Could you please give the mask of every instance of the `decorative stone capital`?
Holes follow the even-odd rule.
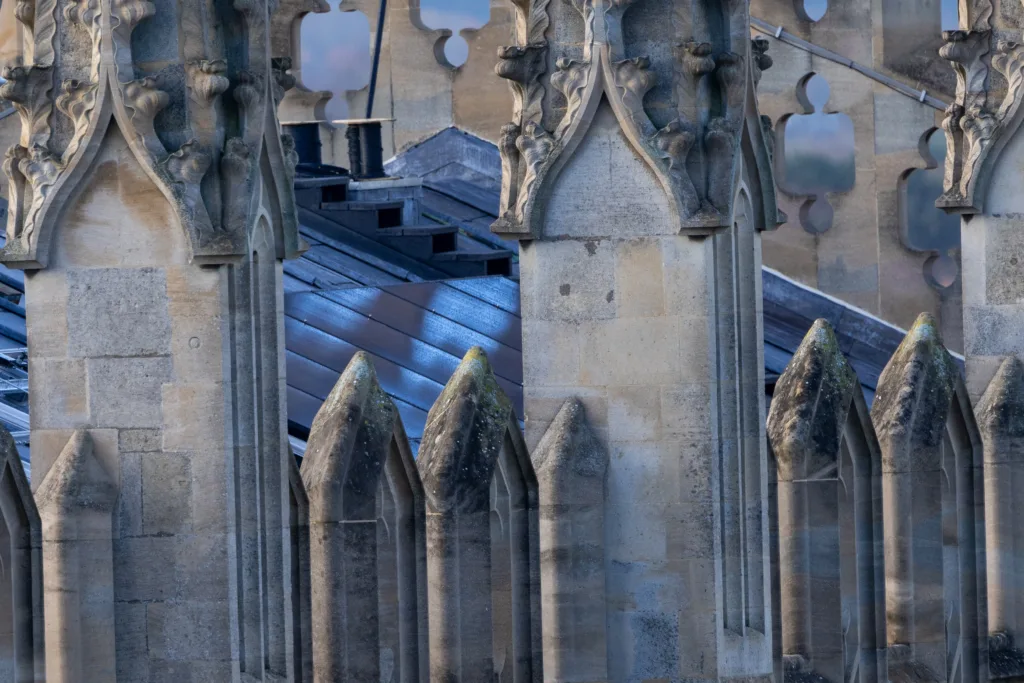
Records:
[[[269,60],[269,31],[253,29],[267,24],[272,7],[267,0],[236,2],[224,12],[211,6],[220,2],[212,0],[185,6],[158,6],[147,0],[72,0],[59,13],[53,0],[37,1],[20,8],[32,62],[7,67],[1,96],[14,102],[23,121],[19,148],[9,151],[4,165],[11,190],[6,242],[0,260],[14,267],[31,269],[45,267],[64,205],[76,196],[110,128],[116,122],[135,158],[169,202],[188,241],[192,261],[215,264],[243,258],[259,204],[251,201],[241,210],[226,211],[225,195],[234,191],[216,182],[205,181],[224,153],[228,132],[244,140],[254,158],[267,157],[270,171],[262,181],[279,196],[267,203],[281,213],[278,257],[295,256],[299,245],[288,170],[274,106],[288,86],[287,65]],[[148,73],[133,51],[132,32],[145,22],[156,22],[178,42],[175,52],[181,56],[180,68]],[[252,165],[238,186],[243,194],[253,195],[262,171]],[[55,36],[84,30],[90,40],[61,42]],[[220,97],[233,86],[232,98]]]
[[[771,65],[765,40],[750,42],[747,11],[743,2],[721,8],[726,36],[699,35],[715,25],[681,7],[673,10],[672,24],[698,35],[678,46],[669,65],[654,64],[649,56],[638,54],[625,27],[631,19],[630,10],[652,0],[573,0],[570,4],[579,13],[552,10],[546,0],[519,0],[514,4],[517,12],[517,44],[500,50],[497,72],[513,82],[514,105],[513,120],[503,134],[520,133],[514,147],[508,139],[500,147],[503,163],[503,187],[499,218],[491,229],[510,239],[538,238],[550,188],[588,132],[600,102],[607,99],[626,138],[663,186],[680,232],[707,234],[730,223],[740,145],[749,145],[764,177],[762,203],[772,228],[778,220],[767,140],[758,118],[745,116],[761,71]],[[662,74],[672,72],[672,105],[681,113],[677,121],[655,123],[645,101]],[[557,69],[545,78],[546,52],[553,50]],[[699,82],[709,73],[716,73],[717,86],[707,91]],[[562,95],[545,97],[547,84]],[[715,55],[714,44],[729,46]],[[555,31],[547,30],[550,23],[559,22]],[[701,153],[688,157],[697,148]]]
[[[946,133],[948,151],[946,165],[944,194],[937,200],[937,206],[951,213],[976,214],[984,211],[984,200],[994,168],[1008,142],[1018,131],[1024,118],[1024,46],[1017,42],[1001,38],[990,26],[992,6],[986,2],[970,2],[965,16],[970,29],[943,32],[946,43],[940,50],[940,55],[949,61],[957,76],[957,94],[955,102],[948,108],[943,128]],[[1005,88],[993,89],[991,76],[993,68],[1002,78]]]

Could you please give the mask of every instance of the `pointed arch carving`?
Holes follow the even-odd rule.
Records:
[[[216,264],[238,260],[245,255],[246,234],[258,207],[252,200],[265,148],[270,162],[266,167],[277,189],[278,205],[285,236],[278,247],[279,257],[295,256],[299,247],[292,194],[281,190],[293,177],[294,155],[287,141],[281,138],[275,108],[287,85],[286,64],[273,64],[268,52],[270,5],[239,0],[234,5],[234,30],[208,24],[214,20],[199,6],[182,11],[199,15],[178,17],[186,67],[180,75],[143,75],[133,60],[131,34],[137,25],[157,15],[157,6],[146,0],[75,0],[58,13],[54,2],[36,2],[31,17],[33,36],[32,64],[9,67],[0,94],[15,103],[23,121],[21,141],[7,152],[4,163],[12,191],[6,242],[0,260],[12,266],[29,269],[45,268],[54,231],[87,175],[112,124],[122,132],[137,162],[170,203],[187,238],[192,262]],[[58,30],[84,32],[91,38],[87,46],[72,49],[59,65],[53,61],[54,35]],[[158,115],[173,104],[183,104],[188,114],[186,130],[164,131]],[[72,132],[67,141],[51,140],[59,116],[70,120]],[[223,30],[226,44],[234,40],[243,44],[209,48],[208,32]],[[184,103],[174,103],[171,93],[184,92]],[[164,140],[185,138],[179,146],[167,147]]]
[[[737,156],[748,111],[752,111],[757,122],[758,157],[769,157],[752,94],[760,69],[771,65],[761,49],[753,51],[747,36],[745,4],[732,2],[721,9],[737,52],[721,51],[715,54],[712,45],[692,40],[677,47],[676,58],[680,67],[673,70],[680,111],[691,107],[682,103],[696,93],[704,76],[713,76],[720,103],[713,113],[709,107],[704,125],[701,116],[682,114],[659,129],[645,110],[644,98],[657,82],[648,57],[627,57],[623,35],[623,16],[637,0],[580,0],[571,4],[581,15],[585,30],[582,59],[559,58],[547,82],[566,99],[565,111],[552,133],[543,125],[545,90],[541,77],[546,70],[548,48],[544,33],[548,24],[547,1],[516,1],[518,45],[501,48],[496,73],[511,82],[514,99],[514,121],[504,126],[499,144],[503,170],[500,216],[491,229],[509,238],[530,239],[537,237],[548,196],[558,175],[586,137],[601,101],[606,99],[622,131],[644,163],[650,168],[669,198],[672,215],[682,231],[705,235],[729,223],[738,168]],[[770,164],[757,163],[753,170],[769,179],[762,186],[772,185]],[[697,162],[689,159],[695,149],[703,152]],[[773,187],[770,215],[775,219]]]

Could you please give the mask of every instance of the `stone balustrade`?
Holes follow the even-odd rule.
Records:
[[[529,455],[515,414],[479,348],[468,353],[430,412],[419,455],[413,456],[396,406],[381,388],[368,355],[356,354],[315,419],[301,467],[289,460],[290,503],[283,532],[291,551],[291,593],[284,606],[296,635],[289,681],[390,681],[405,683],[492,681],[571,683],[608,681],[606,510],[607,447],[578,400],[566,401]],[[980,681],[1017,676],[1015,640],[1019,620],[1013,486],[1020,435],[1021,364],[1006,360],[977,408],[977,422],[958,367],[942,344],[931,317],[921,316],[885,369],[870,412],[857,377],[827,322],[817,321],[777,384],[767,422],[771,468],[769,495],[776,658],[785,681]],[[117,580],[109,529],[119,490],[85,430],[74,433],[33,496],[10,435],[1,431],[0,513],[3,517],[0,652],[0,680],[24,683],[51,680],[114,680],[113,585]]]
[[[830,326],[821,319],[813,326],[777,386],[767,424],[777,475],[779,615],[786,680],[933,681],[977,681],[990,679],[987,604],[1002,602],[1002,594],[986,591],[986,532],[981,438],[960,371],[941,341],[933,318],[922,314],[882,373],[869,418],[856,374],[842,354]],[[989,543],[1001,543],[990,527]]]

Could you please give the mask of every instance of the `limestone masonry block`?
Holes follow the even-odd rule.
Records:
[[[167,280],[163,269],[152,268],[130,269],[75,269],[68,272],[68,316],[69,352],[72,357],[135,356],[165,355],[169,353],[170,323],[168,313]]]
[[[91,421],[96,427],[145,428],[158,428],[164,424],[162,408],[162,388],[171,378],[171,360],[167,357],[151,357],[147,358],[92,358],[86,361]]]

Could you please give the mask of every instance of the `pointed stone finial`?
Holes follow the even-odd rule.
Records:
[[[312,616],[312,666],[315,680],[380,680],[380,658],[378,588],[377,503],[376,498],[384,464],[390,454],[398,414],[393,402],[379,385],[371,360],[361,351],[354,356],[314,419],[301,472],[309,503]]]
[[[780,480],[800,479],[819,471],[837,460],[843,430],[854,394],[860,387],[856,374],[841,351],[832,327],[823,319],[818,319],[810,329],[776,385],[767,424],[769,438],[778,464]]]
[[[1010,356],[1001,365],[978,404],[976,411],[979,425],[986,439],[986,444],[1005,446],[1024,446],[1024,364],[1016,356]],[[1002,456],[1008,460],[1024,460],[1024,448],[1011,448],[999,449]]]
[[[373,509],[381,468],[386,457],[397,417],[397,409],[390,398],[379,385],[373,365],[366,353],[358,352],[352,359],[317,414],[312,424],[301,471],[310,503],[310,517],[312,522],[334,520],[376,518]]]
[[[606,450],[590,429],[584,406],[578,399],[572,398],[565,402],[539,443],[533,455],[532,461],[539,480],[544,474],[548,478],[562,476],[574,479],[580,478],[601,479],[607,469],[608,457]]]
[[[492,613],[491,532],[491,482],[513,415],[511,402],[498,385],[484,352],[476,346],[468,352],[428,414],[417,462],[426,498],[428,606],[430,664],[428,673],[431,680],[491,681],[495,678],[494,653],[494,633],[491,619],[475,616]]]
[[[103,464],[96,457],[92,438],[86,430],[78,429],[72,436],[40,484],[35,494],[36,501],[45,522],[55,514],[73,515],[81,509],[112,514],[118,493],[117,488]]]
[[[565,402],[541,440],[532,458],[537,476],[540,508],[540,541],[541,575],[546,578],[541,587],[541,614],[545,672],[550,680],[608,680],[607,649],[605,562],[605,476],[608,464],[608,451],[590,428],[583,405],[577,398]]]
[[[882,552],[876,552],[870,527],[852,529],[842,526],[841,519],[881,519],[880,500],[872,494],[878,482],[877,454],[858,379],[842,352],[831,326],[820,318],[812,326],[777,384],[767,424],[768,435],[777,466],[779,633],[784,660],[786,681],[840,680],[846,663],[858,651],[874,648],[858,634],[874,631],[880,609],[876,611],[874,581],[881,574]],[[853,547],[861,578],[860,582],[849,581],[841,556]],[[860,430],[860,435],[845,438],[849,426]],[[835,638],[844,631],[854,635],[848,638]],[[856,609],[844,609],[838,605],[856,605]]]
[[[15,441],[7,429],[0,425],[0,460],[2,460],[4,482],[0,494],[4,498],[3,505],[16,504],[28,518],[29,525],[34,527],[32,531],[34,538],[38,539],[39,535],[38,520],[38,511],[28,478]],[[4,517],[7,518],[7,507],[3,508]],[[8,520],[9,528],[14,520]]]
[[[118,490],[108,471],[96,456],[91,435],[80,428],[73,434],[39,486],[35,494],[42,522],[44,614],[46,631],[46,679],[55,683],[77,683],[81,681],[116,680],[116,666],[112,521]]]
[[[483,499],[475,501],[484,507],[488,505],[487,496],[495,462],[500,452],[513,412],[511,401],[497,383],[486,355],[480,347],[473,347],[468,352],[429,412],[421,443],[418,464],[428,502],[428,508],[438,511],[454,505],[472,492],[483,492]]]
[[[1018,358],[1011,356],[1004,360],[979,402],[975,411],[983,442],[985,495],[987,572],[989,606],[990,654],[992,674],[1007,678],[1024,676],[1024,652],[1013,643],[1019,641],[1024,631],[1024,594],[1018,589],[1024,572],[1024,531],[1020,523],[1024,505],[1016,485],[1024,472],[1024,366]]]
[[[930,315],[922,312],[881,374],[871,414],[883,454],[883,464],[886,469],[906,470],[906,460],[919,448],[933,448],[939,445],[956,385],[958,368],[944,346],[935,319]]]
[[[14,672],[15,683],[31,683],[45,680],[45,657],[43,611],[41,536],[41,520],[14,439],[4,427],[0,424],[0,457],[3,461],[0,477],[0,510],[11,541],[11,563],[5,574],[5,589],[10,591],[11,611],[13,618],[13,648],[0,658],[2,670]]]
[[[983,624],[966,620],[960,625],[965,635],[951,636],[945,616],[953,611],[960,614],[985,613],[983,578],[976,578],[978,547],[971,538],[959,537],[956,542],[963,563],[958,577],[949,577],[931,555],[949,542],[943,532],[951,522],[954,528],[975,528],[973,483],[975,457],[968,437],[966,446],[952,436],[953,448],[944,448],[957,389],[962,386],[957,366],[944,346],[933,317],[922,313],[880,376],[872,414],[881,453],[884,538],[886,639],[888,650],[888,668],[890,681],[939,680],[945,665],[944,653],[960,645],[947,640],[942,648],[929,649],[944,638],[957,637],[958,643],[977,642],[985,630]],[[948,509],[955,510],[955,521],[947,521]],[[973,430],[973,415],[962,415]]]

